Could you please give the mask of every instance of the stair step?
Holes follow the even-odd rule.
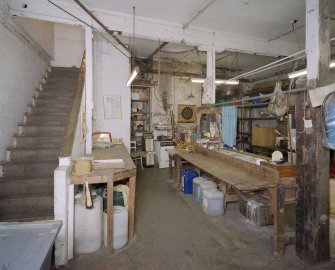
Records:
[[[61,110],[60,109],[60,108],[55,106],[51,107],[52,106],[30,106],[29,105],[27,114],[30,115],[68,115],[69,110],[70,106],[67,107],[69,108],[65,108]]]
[[[35,94],[35,98],[70,98],[72,99],[74,95],[74,91],[53,91],[47,92],[49,91],[44,91],[36,90]]]
[[[44,136],[46,137],[40,136],[31,136],[33,137],[27,136],[19,136],[15,135],[13,139],[13,147],[17,148],[26,149],[35,148],[33,149],[48,148],[57,148],[59,149],[63,140],[63,136]]]
[[[37,194],[44,195],[52,196],[53,192],[54,181],[52,177],[48,178],[39,178],[11,177],[4,177],[0,179],[0,198],[14,198],[18,196],[33,196]]]
[[[0,171],[4,177],[16,177],[20,176],[31,177],[53,177],[54,170],[56,169],[58,165],[58,161],[32,161],[30,162],[5,162],[0,165],[0,169],[2,167]]]
[[[80,72],[80,68],[74,67],[51,67],[51,71],[53,74],[62,73],[60,72],[65,72],[66,74],[73,73],[78,73]]]
[[[64,136],[65,131],[65,127],[63,126],[49,125],[51,126],[43,125],[19,125],[18,128],[18,135],[21,136]]]
[[[76,83],[71,83],[73,84],[66,84],[68,85],[60,84],[42,84],[40,89],[42,90],[40,91],[51,92],[55,92],[59,93],[64,92],[74,92],[74,91],[76,88]]]
[[[42,161],[57,161],[58,159],[59,148],[55,148],[33,149],[25,149],[15,148],[9,147],[7,150],[7,162],[13,161],[14,162],[22,162],[27,160]]]
[[[53,216],[54,203],[53,196],[42,196],[38,197],[25,197],[6,199],[0,199],[0,221],[10,220],[41,217],[47,217]]]
[[[34,98],[33,101],[33,106],[47,106],[64,107],[69,107],[71,104],[72,106],[72,99],[66,98],[68,99],[59,99],[41,98]]]
[[[50,126],[55,125],[57,126],[62,125],[66,125],[68,116],[64,115],[27,115],[27,113],[24,117],[23,123],[27,125],[46,125]]]

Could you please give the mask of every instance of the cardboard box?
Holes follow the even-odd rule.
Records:
[[[258,146],[274,146],[276,141],[276,137],[277,135],[275,132],[275,128],[271,127],[253,127],[252,130],[252,144]]]

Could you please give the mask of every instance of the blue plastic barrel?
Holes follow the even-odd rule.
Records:
[[[185,194],[192,194],[193,179],[198,176],[198,173],[193,169],[183,169],[181,173],[181,191]]]

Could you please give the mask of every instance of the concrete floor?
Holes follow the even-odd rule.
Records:
[[[169,178],[167,169],[146,168],[139,171],[137,183],[135,237],[133,241],[110,257],[104,248],[93,254],[81,255],[70,261],[66,269],[144,269],[148,270],[179,269],[301,269],[335,269],[335,264],[331,263],[322,264],[316,267],[308,267],[295,256],[295,246],[287,246],[284,259],[275,259],[272,254],[273,250],[273,241],[272,236],[273,226],[258,227],[239,213],[238,204],[230,203],[224,215],[219,217],[209,217],[204,214],[199,206],[194,204],[191,196],[182,194],[177,187],[173,179]]]

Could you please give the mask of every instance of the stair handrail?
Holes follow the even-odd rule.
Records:
[[[59,157],[70,157],[72,152],[72,148],[74,143],[77,124],[80,111],[81,104],[85,81],[86,59],[86,55],[84,51],[81,63],[80,71],[78,75],[77,84],[74,97],[66,127],[63,142],[59,152]]]

